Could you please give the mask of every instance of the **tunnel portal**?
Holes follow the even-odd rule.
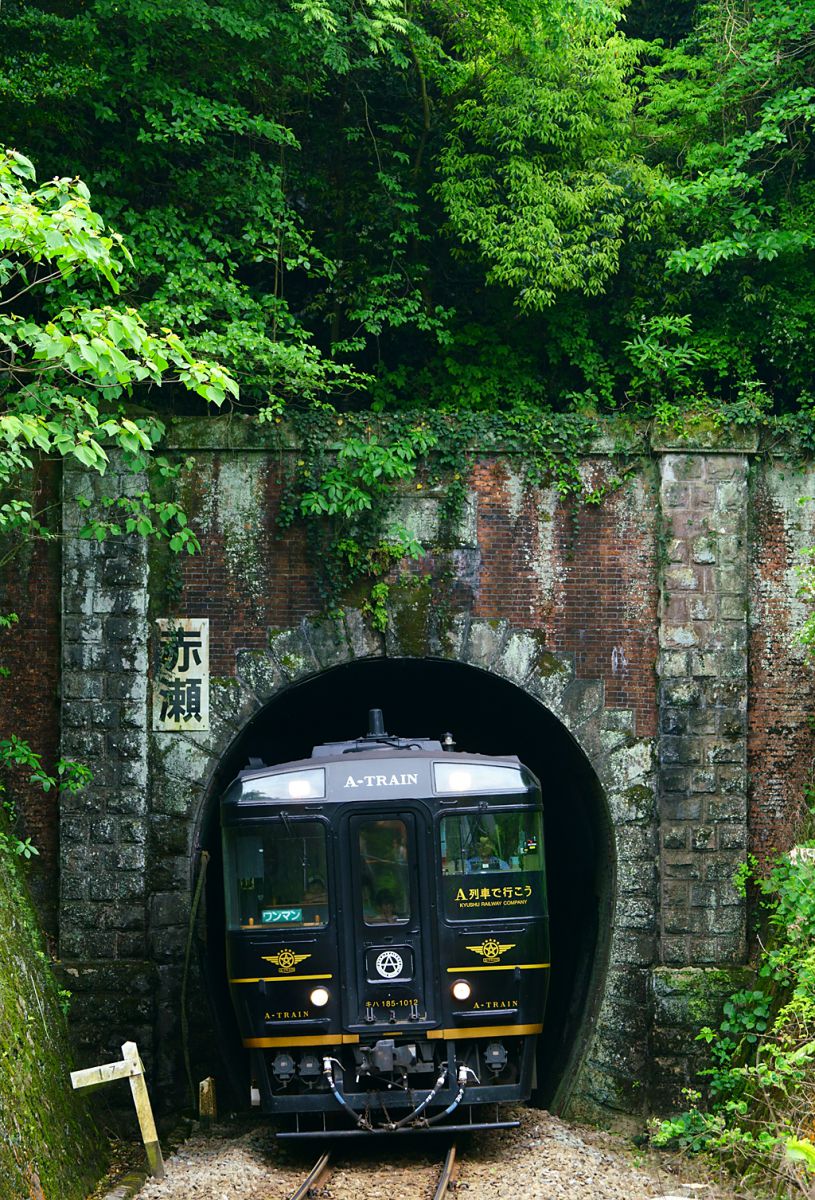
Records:
[[[224,959],[222,880],[218,807],[221,793],[252,756],[269,765],[307,757],[315,744],[354,738],[366,731],[368,709],[382,708],[387,731],[401,736],[441,737],[450,731],[459,750],[495,755],[514,754],[540,778],[543,796],[552,955],[550,990],[538,1063],[536,1097],[544,1105],[557,1108],[568,1098],[570,1076],[585,1047],[604,987],[615,871],[612,833],[603,791],[590,762],[563,724],[522,688],[491,673],[463,663],[428,659],[365,659],[341,665],[280,691],[248,724],[223,757],[216,772],[203,815],[200,844],[211,854],[207,886],[208,933],[203,968],[231,1076],[240,1077],[240,1051],[228,996]]]

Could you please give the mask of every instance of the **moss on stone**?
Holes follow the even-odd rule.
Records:
[[[430,623],[433,615],[431,602],[432,592],[432,584],[429,576],[416,579],[407,579],[393,585],[390,590],[389,603],[391,614],[391,621],[400,654],[411,657],[422,657],[427,655],[430,638]]]
[[[28,1197],[58,1197],[62,1200],[80,1200],[87,1195],[106,1167],[106,1147],[88,1114],[85,1100],[71,1089],[69,1073],[72,1066],[58,990],[40,942],[33,912],[14,863],[0,852],[0,1200],[21,1200]]]
[[[538,657],[536,661],[536,669],[539,675],[546,677],[561,673],[569,674],[569,667],[564,663],[555,655],[549,651],[543,651]]]
[[[731,967],[689,967],[675,968],[661,967],[653,969],[653,983],[657,1025],[671,1024],[687,1029],[689,1037],[693,1037],[703,1025],[718,1023],[723,1003],[730,994],[748,985],[753,976],[749,968],[735,965]]]

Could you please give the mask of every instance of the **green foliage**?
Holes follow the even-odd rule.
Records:
[[[12,535],[12,545],[31,536],[51,536],[19,489],[38,456],[71,458],[94,473],[105,474],[111,447],[117,451],[126,470],[172,471],[166,459],[150,460],[164,427],[154,416],[128,416],[124,404],[136,388],[159,387],[173,381],[216,405],[237,394],[237,384],[220,366],[197,358],[172,331],[151,332],[137,310],[48,303],[62,285],[81,286],[83,278],[102,279],[115,291],[129,255],[118,235],[107,232],[100,216],[90,206],[88,188],[78,179],[59,178],[38,187],[32,163],[16,151],[0,151],[0,302],[0,382],[0,535]],[[111,502],[132,505],[126,526],[188,542],[176,512],[161,514],[146,496],[138,503],[117,498]],[[147,512],[160,516],[147,529]],[[177,519],[170,532],[170,517]]]
[[[688,1109],[678,1116],[655,1125],[653,1140],[657,1146],[676,1144],[694,1151],[713,1151],[735,1164],[740,1173],[771,1184],[774,1195],[811,1194],[815,1155],[811,1121],[812,1104],[815,1099],[815,849],[805,850],[792,857],[782,857],[765,878],[754,877],[771,934],[758,963],[756,988],[738,991],[725,1003],[719,1028],[704,1027],[697,1037],[709,1046],[711,1065],[703,1074],[709,1078],[706,1104],[699,1092],[687,1091]],[[740,885],[745,886],[750,870],[740,870]]]
[[[90,781],[91,773],[83,764],[71,760],[59,759],[55,774],[50,774],[44,769],[41,756],[33,751],[29,743],[15,735],[0,739],[0,805],[4,811],[5,819],[0,826],[0,852],[25,859],[30,859],[39,853],[29,837],[22,838],[15,833],[15,824],[18,816],[15,802],[8,792],[7,781],[10,774],[26,774],[29,782],[47,792],[53,789],[75,792],[79,791]]]

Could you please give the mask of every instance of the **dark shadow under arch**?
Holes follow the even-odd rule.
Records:
[[[521,688],[484,670],[461,663],[434,659],[362,659],[336,667],[282,690],[257,714],[223,757],[202,813],[201,846],[212,854],[207,887],[208,935],[204,971],[221,1043],[236,1046],[233,1068],[239,1051],[226,988],[223,958],[223,907],[218,805],[221,792],[252,755],[272,764],[308,756],[314,744],[357,736],[366,730],[368,708],[382,707],[387,730],[400,735],[440,737],[451,730],[459,749],[494,754],[515,754],[538,775],[543,788],[553,968],[538,1073],[538,1100],[556,1110],[568,1100],[573,1065],[590,1030],[602,996],[610,935],[609,918],[615,871],[612,831],[603,792],[589,761],[563,724]]]

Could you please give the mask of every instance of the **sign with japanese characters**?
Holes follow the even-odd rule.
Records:
[[[164,731],[209,730],[209,620],[205,618],[169,618],[156,620],[156,653],[153,689],[153,729]]]
[[[539,875],[530,873],[502,874],[498,877],[468,876],[448,878],[444,879],[445,908],[449,916],[480,915],[479,910],[497,910],[503,915],[524,915],[524,910],[538,911],[541,901]]]

